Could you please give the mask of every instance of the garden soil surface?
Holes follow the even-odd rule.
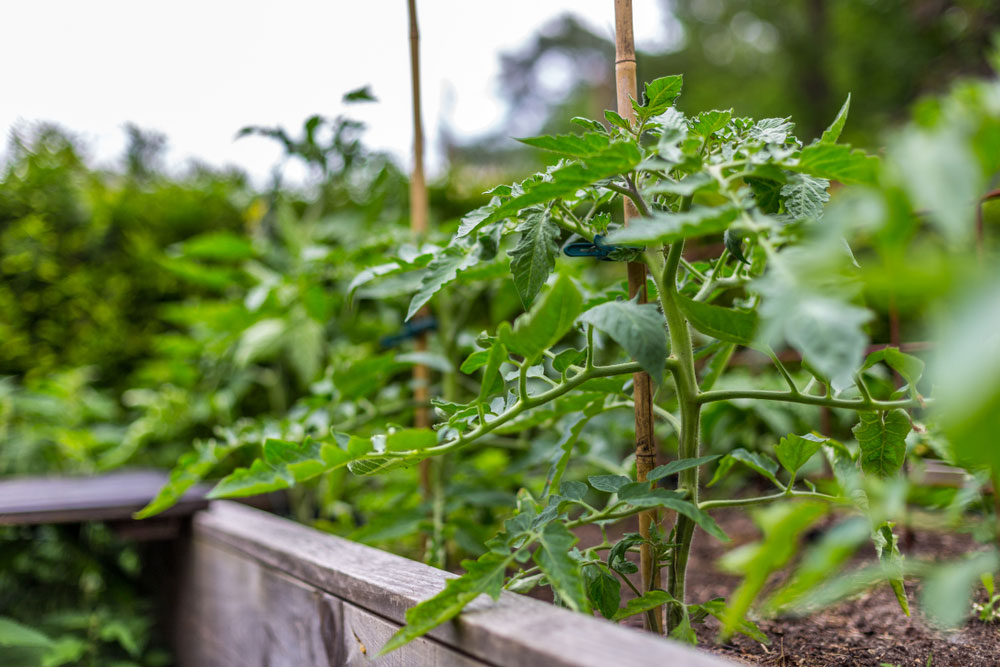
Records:
[[[772,641],[767,646],[740,634],[721,646],[713,641],[720,625],[712,618],[696,627],[700,647],[738,663],[779,667],[917,666],[948,667],[1000,667],[1000,625],[983,623],[972,616],[965,627],[955,633],[935,630],[923,616],[919,606],[919,583],[906,581],[912,616],[903,615],[889,585],[881,586],[808,617],[800,618],[758,619],[758,624]],[[695,602],[729,596],[739,583],[740,577],[719,571],[714,563],[730,548],[756,540],[761,534],[745,514],[732,510],[714,515],[733,542],[727,547],[700,531],[696,534],[688,569],[688,601]],[[903,547],[904,555],[920,559],[948,560],[982,548],[968,535],[917,529],[912,532],[910,545]],[[600,543],[600,534],[596,528],[589,526],[578,532],[582,546]],[[875,562],[874,550],[858,553],[856,565]],[[635,525],[622,524],[617,527],[616,535],[637,529]],[[629,619],[634,624],[641,627],[641,615]],[[980,602],[985,599],[985,592],[979,587]]]

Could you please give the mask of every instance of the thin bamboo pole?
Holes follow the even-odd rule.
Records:
[[[616,47],[615,68],[618,114],[632,122],[636,120],[631,100],[637,98],[636,60],[633,33],[632,0],[615,0],[615,43]],[[652,394],[651,378],[646,372],[640,372],[633,375],[634,391],[637,481],[645,481],[649,472],[656,466],[656,448],[653,435]],[[641,593],[662,586],[651,548],[648,544],[643,544],[640,550]],[[640,303],[647,303],[646,272],[644,263],[630,262],[626,265],[630,298],[637,296]],[[658,514],[654,509],[639,514],[639,530],[641,535],[648,538],[651,524],[658,522]],[[631,219],[638,217],[638,211],[630,199],[624,198],[624,225],[628,225]],[[646,616],[644,623],[648,629],[658,631],[658,612]]]
[[[429,204],[424,169],[424,141],[422,115],[419,46],[420,39],[416,9],[416,0],[408,0],[410,61],[412,97],[413,147],[413,165],[410,180],[410,227],[416,241],[420,242],[428,231]],[[440,472],[432,461],[428,459],[421,462],[419,466],[421,486],[424,497],[432,502],[432,523],[435,528],[427,539],[427,559],[433,564],[443,568],[443,546],[440,542],[437,527],[441,521],[439,514]],[[429,398],[430,369],[421,363],[413,367],[414,400],[417,405],[414,415],[414,426],[418,428],[431,428],[430,412],[427,406]],[[415,349],[419,352],[426,351],[428,346],[427,333],[420,333],[415,341]],[[417,313],[418,317],[430,316],[430,309],[426,306]]]

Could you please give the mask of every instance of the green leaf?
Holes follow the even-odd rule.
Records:
[[[552,361],[553,368],[556,372],[563,373],[567,371],[571,366],[576,365],[582,362],[586,359],[586,351],[573,348],[568,348],[556,354]]]
[[[412,607],[406,613],[406,625],[394,634],[380,650],[378,656],[384,655],[408,643],[458,615],[462,609],[482,594],[488,594],[495,600],[499,598],[507,568],[514,560],[514,555],[502,555],[489,550],[475,561],[466,560],[461,563],[466,572],[462,576],[448,580],[443,590],[435,596]]]
[[[817,220],[822,216],[824,207],[831,197],[828,192],[829,182],[826,178],[819,178],[806,174],[793,174],[788,179],[787,183],[781,187],[779,193],[784,202],[785,210],[792,218]]]
[[[833,144],[838,140],[845,125],[847,120],[850,106],[851,96],[849,93],[843,105],[832,123],[823,133],[818,143],[827,144]]]
[[[732,110],[721,111],[714,110],[710,111],[701,112],[698,116],[691,124],[691,131],[707,139],[713,134],[726,126],[731,118],[732,114]]]
[[[537,148],[553,152],[573,158],[585,158],[597,155],[608,148],[611,143],[611,138],[597,121],[592,121],[601,127],[601,131],[585,133],[581,135],[569,134],[550,136],[551,135],[517,139],[522,143]]]
[[[44,634],[11,618],[0,616],[0,646],[5,647],[32,648],[48,647],[52,644],[52,640]]]
[[[623,574],[633,574],[638,572],[638,566],[627,558],[628,550],[635,546],[641,544],[645,541],[639,533],[627,533],[609,550],[608,557],[608,567],[617,572]]]
[[[770,644],[770,640],[764,632],[753,622],[743,617],[734,630],[758,642],[766,645]],[[729,609],[722,598],[717,598],[697,605],[689,605],[689,607],[700,608],[720,621],[725,621],[729,613]]]
[[[482,379],[479,397],[479,401],[484,401],[495,392],[503,388],[504,384],[503,378],[500,372],[500,366],[507,358],[507,353],[503,344],[498,341],[494,341],[489,350]]]
[[[629,121],[614,111],[610,110],[606,110],[604,113],[606,120],[612,125],[620,128],[628,132],[632,131]]]
[[[212,441],[205,443],[195,443],[195,451],[183,454],[171,472],[168,481],[145,507],[133,516],[137,519],[144,519],[162,512],[177,503],[184,494],[193,486],[204,479],[215,467],[218,463],[235,450],[238,446],[222,446]]]
[[[744,464],[768,479],[777,486],[781,486],[777,480],[776,475],[779,465],[772,459],[763,453],[751,452],[743,448],[737,448],[725,456],[720,462],[713,477],[707,486],[712,486],[726,474],[736,461]]]
[[[538,547],[532,556],[535,562],[545,574],[553,590],[567,607],[573,610],[588,613],[590,611],[579,562],[568,553],[578,540],[562,523],[554,522],[546,525],[538,539]]]
[[[650,488],[649,482],[636,482],[623,486],[619,491],[619,499],[626,502],[635,507],[661,507],[675,511],[688,517],[709,534],[723,542],[728,542],[729,538],[710,515],[693,504],[680,498],[678,492],[660,488]]]
[[[787,141],[790,134],[794,128],[794,124],[787,118],[767,118],[759,120],[750,128],[749,135],[752,139],[755,139],[764,143],[779,144],[783,144]]]
[[[449,246],[436,256],[428,265],[418,287],[417,291],[411,299],[406,318],[408,320],[414,316],[439,290],[456,279],[459,271],[468,262],[468,253],[458,246]]]
[[[633,482],[628,477],[621,475],[593,475],[587,478],[592,487],[598,490],[616,494],[622,487]]]
[[[632,104],[637,116],[642,121],[659,115],[666,111],[680,94],[683,84],[683,75],[672,75],[659,78],[646,83],[644,87],[644,102],[641,106],[633,99]]]
[[[662,606],[667,603],[674,602],[674,598],[668,593],[662,590],[650,590],[640,597],[629,600],[626,605],[617,611],[612,618],[613,621],[619,621],[634,615],[642,613]]]
[[[781,439],[775,449],[779,461],[784,468],[794,476],[799,469],[815,454],[819,451],[822,445],[830,439],[809,433],[801,436],[794,434],[789,434]]]
[[[663,369],[667,355],[667,341],[664,318],[655,305],[651,304],[640,305],[635,301],[615,301],[601,304],[583,313],[579,318],[580,323],[591,325],[609,336],[619,344],[631,358],[635,359],[658,384],[662,382]]]
[[[757,313],[750,311],[741,311],[696,301],[682,295],[678,295],[678,305],[693,327],[702,333],[715,338],[740,345],[749,346],[753,344],[758,323]]]
[[[467,358],[463,362],[460,367],[460,371],[466,374],[471,374],[480,368],[486,365],[492,350],[492,345],[490,348],[477,350],[469,354]]]
[[[959,628],[964,625],[970,614],[970,606],[977,581],[983,574],[995,572],[1000,563],[995,551],[988,551],[938,566],[927,576],[921,596],[921,607],[937,626],[947,629]]]
[[[188,239],[181,245],[183,256],[192,259],[204,259],[222,261],[238,261],[254,257],[256,253],[250,240],[244,236],[222,231],[205,233]]]
[[[754,513],[754,520],[759,526],[764,537],[760,542],[743,546],[724,555],[719,563],[724,570],[742,574],[745,578],[731,596],[729,609],[723,620],[722,637],[727,637],[737,630],[755,598],[764,587],[771,573],[783,567],[795,553],[799,535],[828,510],[823,504],[812,502],[775,504]]]
[[[867,474],[872,474],[882,477],[893,475],[901,469],[905,456],[906,445],[905,439],[913,426],[904,410],[897,409],[885,412],[858,412],[860,422],[852,430],[860,446],[860,459],[862,470]]]
[[[857,550],[862,543],[870,537],[870,526],[864,517],[854,517],[840,523],[824,533],[820,541],[806,550],[797,569],[789,581],[768,598],[766,608],[773,613],[781,613],[805,597],[820,584],[831,577]]]
[[[898,538],[892,531],[894,524],[886,520],[874,530],[872,535],[877,554],[884,574],[894,592],[897,601],[906,616],[910,615],[909,607],[903,579],[903,558],[898,546]]]
[[[561,479],[569,463],[574,448],[583,429],[595,413],[591,406],[599,408],[603,401],[603,396],[585,408],[582,415],[572,415],[566,418],[569,420],[562,438],[554,450],[558,455],[548,473],[543,491],[543,496],[548,496],[550,491],[553,486],[560,488],[560,492],[563,496],[572,497],[559,486]],[[585,484],[581,482],[567,482],[563,484],[572,486],[579,494],[574,500],[582,499],[587,490]]]
[[[540,358],[543,352],[559,341],[572,327],[582,307],[582,297],[570,278],[561,274],[552,287],[541,300],[536,300],[531,309],[516,320],[513,328],[506,322],[501,324],[497,332],[498,338],[510,351],[520,355],[533,364]]]
[[[722,455],[711,455],[695,458],[688,458],[678,459],[665,465],[659,466],[650,471],[647,476],[647,481],[655,481],[693,467],[697,467],[718,459]]]
[[[846,184],[870,184],[875,182],[879,165],[878,157],[866,155],[861,149],[852,150],[850,146],[841,144],[818,143],[803,148],[797,164],[790,164],[786,168],[796,171],[807,173],[821,178],[839,181]]]
[[[584,567],[583,571],[586,582],[586,589],[588,598],[592,606],[598,610],[606,618],[611,619],[617,613],[620,601],[620,595],[621,583],[619,579],[609,574],[600,567],[592,564]]]
[[[516,289],[524,306],[528,307],[544,285],[548,277],[555,267],[555,258],[559,251],[557,240],[559,233],[559,227],[551,221],[547,212],[535,212],[528,215],[525,220],[517,229],[521,235],[515,248],[508,253],[511,258],[510,267]]]
[[[867,356],[862,369],[870,368],[879,362],[883,362],[899,374],[911,387],[915,387],[923,375],[925,364],[921,359],[904,353],[894,347],[888,347],[874,351]]]
[[[239,468],[219,482],[209,495],[209,498],[250,496],[282,489],[306,481],[326,472],[368,459],[367,466],[351,470],[357,474],[380,472],[396,466],[412,464],[412,458],[404,456],[391,457],[381,456],[385,452],[404,452],[415,450],[413,457],[420,457],[419,451],[437,444],[437,434],[429,429],[400,429],[388,435],[365,438],[337,433],[330,439],[319,441],[307,437],[302,444],[269,438],[264,445],[263,458],[255,460],[249,468]]]
[[[650,218],[641,218],[631,222],[629,226],[616,230],[608,235],[607,242],[612,244],[629,245],[638,245],[669,244],[683,239],[699,237],[722,232],[739,217],[739,210],[727,205],[722,207],[695,206],[684,212],[664,212],[656,211]]]
[[[460,233],[468,234],[483,225],[511,217],[527,207],[548,202],[557,198],[574,195],[579,189],[591,185],[595,182],[631,171],[643,158],[635,143],[628,141],[613,141],[603,150],[584,159],[583,163],[575,162],[551,171],[548,179],[541,179],[525,183],[523,192],[498,206],[487,216],[461,228]]]

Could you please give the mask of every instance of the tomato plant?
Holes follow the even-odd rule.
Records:
[[[906,492],[904,462],[919,443],[981,475],[977,491],[997,466],[983,431],[996,432],[996,355],[970,353],[996,340],[985,325],[996,321],[996,293],[989,278],[948,258],[971,250],[974,202],[1000,168],[1000,113],[996,82],[965,83],[946,99],[918,107],[917,122],[894,137],[884,161],[837,142],[848,116],[849,99],[820,138],[802,143],[788,118],[747,119],[721,110],[684,115],[675,105],[683,79],[670,75],[647,83],[632,122],[609,110],[603,122],[575,117],[582,133],[521,140],[557,159],[551,167],[520,182],[494,187],[488,203],[466,215],[444,245],[405,245],[389,262],[367,253],[347,257],[358,272],[344,290],[348,301],[362,295],[354,327],[408,293],[407,320],[431,307],[438,330],[429,352],[379,355],[336,363],[314,399],[332,401],[320,423],[303,417],[286,428],[251,429],[185,457],[146,514],[161,510],[235,448],[264,440],[262,455],[219,481],[212,497],[237,497],[284,489],[314,480],[345,485],[344,469],[359,477],[405,475],[417,462],[438,456],[454,462],[434,501],[433,526],[419,521],[395,534],[427,530],[461,541],[462,500],[511,484],[520,486],[497,535],[465,551],[479,552],[439,595],[408,610],[407,624],[382,650],[390,651],[453,617],[477,596],[548,585],[559,605],[617,620],[644,613],[651,628],[693,642],[693,624],[715,616],[725,637],[737,631],[766,640],[747,615],[772,573],[792,563],[799,537],[824,517],[840,518],[804,555],[791,578],[757,606],[764,614],[806,608],[843,595],[859,582],[891,585],[903,613],[910,613],[904,575],[924,573],[943,621],[954,622],[956,595],[941,589],[946,576],[903,560],[895,527]],[[886,296],[944,304],[984,293],[969,309],[983,319],[945,335],[934,378],[950,390],[939,408],[925,394],[924,361],[890,346],[868,351],[871,308]],[[726,555],[721,565],[744,578],[729,600],[688,600],[686,578],[694,531],[728,540],[712,513],[727,508],[749,508],[764,537]],[[798,417],[772,421],[796,426],[765,445],[721,436],[716,407],[751,405],[826,408],[852,424],[853,441],[843,443]],[[633,373],[653,378],[658,435],[678,456],[636,480],[634,453],[623,454],[633,435],[614,417],[634,404]],[[432,429],[401,424],[413,388],[402,359],[431,366],[442,375],[432,400],[438,418]],[[645,264],[652,304],[628,298],[618,262]],[[869,539],[879,558],[873,568],[849,581],[829,578]],[[773,489],[761,495],[717,493],[734,470],[750,471]],[[648,536],[632,533],[610,541],[607,526],[649,511],[659,512]],[[971,582],[997,564],[996,552],[988,550],[944,573]],[[730,363],[737,348],[747,348],[769,362],[772,371],[750,374]],[[635,584],[629,553],[643,546],[654,556],[650,578]],[[601,528],[602,542],[580,548],[574,530],[591,523]],[[628,200],[642,216],[626,226],[619,225],[622,202]],[[848,186],[828,208],[831,180]],[[399,410],[387,409],[388,397],[404,400]],[[636,594],[622,605],[622,583]],[[512,477],[496,483],[505,463]]]

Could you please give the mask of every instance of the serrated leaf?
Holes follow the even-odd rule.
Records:
[[[606,120],[612,125],[620,128],[628,132],[631,132],[631,127],[628,121],[615,111],[607,110],[604,113]]]
[[[592,121],[601,127],[601,132],[591,132],[580,135],[575,134],[549,135],[518,139],[518,141],[530,146],[574,158],[584,158],[593,156],[608,148],[612,140],[598,121]]]
[[[793,475],[815,454],[820,450],[821,446],[829,440],[828,438],[820,437],[810,433],[801,436],[794,434],[789,434],[781,439],[775,449],[778,460],[787,471]]]
[[[693,467],[697,467],[718,459],[722,455],[711,455],[695,458],[684,458],[673,461],[665,465],[659,466],[650,471],[647,476],[647,481],[655,481]]]
[[[137,519],[143,519],[157,514],[172,506],[193,486],[204,479],[223,459],[237,448],[233,446],[222,446],[210,441],[206,444],[196,444],[195,451],[186,453],[180,457],[171,472],[167,482],[147,505],[133,516]]]
[[[742,245],[742,234],[731,229],[727,229],[724,234],[724,245],[731,255],[740,262],[744,264],[750,264],[743,254]]]
[[[807,219],[818,220],[822,215],[824,207],[831,197],[827,191],[829,184],[828,179],[815,177],[808,174],[793,174],[789,178],[787,183],[781,187],[780,192],[787,214],[796,219]]]
[[[884,574],[889,583],[902,610],[906,616],[910,615],[909,606],[903,578],[903,558],[898,546],[898,538],[892,531],[894,524],[886,520],[872,532],[873,542]]]
[[[513,328],[507,323],[502,323],[497,332],[498,338],[510,351],[520,355],[533,364],[541,357],[542,353],[560,340],[572,327],[582,307],[582,297],[570,278],[561,274],[552,287],[541,300],[536,300],[529,311],[518,318],[515,322]]]
[[[586,581],[587,595],[592,606],[598,610],[604,617],[609,619],[613,618],[619,607],[621,583],[619,579],[609,574],[596,565],[586,565],[583,570]]]
[[[579,318],[580,323],[591,325],[609,336],[619,344],[631,358],[635,359],[658,384],[662,382],[663,369],[667,355],[667,341],[664,318],[655,305],[651,304],[640,305],[635,301],[616,301],[601,304],[583,313]]]
[[[751,346],[754,340],[758,323],[758,318],[755,311],[741,311],[696,301],[682,295],[678,295],[678,304],[691,325],[700,332],[717,339],[746,346]]]
[[[787,118],[766,118],[758,121],[750,128],[749,133],[750,137],[764,143],[783,144],[787,141],[790,134],[794,128],[794,123]]]
[[[524,306],[528,307],[541,289],[555,267],[555,258],[559,251],[557,240],[560,228],[551,221],[547,212],[530,213],[517,230],[521,235],[515,248],[508,253],[511,258],[510,268],[515,286]]]
[[[641,161],[642,155],[634,143],[629,141],[613,141],[605,149],[586,158],[581,162],[574,162],[551,171],[548,179],[537,180],[525,184],[521,193],[495,208],[488,216],[467,227],[463,227],[463,231],[468,234],[483,225],[511,217],[527,207],[548,202],[557,198],[574,195],[580,188],[586,187],[598,181],[629,172]]]
[[[467,253],[457,246],[449,246],[436,256],[428,265],[418,287],[417,291],[412,298],[408,310],[406,320],[410,319],[441,289],[455,280],[460,269],[467,262]]]
[[[532,558],[546,576],[554,592],[566,606],[575,611],[586,612],[590,611],[578,560],[570,556],[569,552],[579,539],[561,523],[555,522],[546,525],[538,539],[538,547]]]
[[[657,608],[675,600],[668,592],[661,590],[651,590],[639,597],[630,600],[614,614],[612,620],[617,621]]]
[[[696,206],[685,212],[654,212],[650,218],[640,218],[633,221],[628,226],[611,232],[607,237],[606,241],[611,244],[636,245],[670,244],[683,239],[693,238],[724,232],[739,216],[739,210],[729,205],[720,207]]]
[[[616,493],[623,487],[628,484],[632,483],[632,480],[625,476],[621,475],[593,475],[587,478],[592,487],[598,490],[612,493]]]
[[[818,143],[829,144],[835,143],[839,138],[847,120],[850,106],[851,96],[849,93],[843,105],[832,123],[823,133]]]
[[[878,157],[866,155],[860,148],[852,150],[849,145],[821,143],[803,147],[797,164],[787,165],[788,169],[806,173],[822,178],[839,181],[848,184],[870,184],[875,182],[879,164]]]
[[[860,461],[862,469],[865,473],[884,477],[896,474],[902,467],[904,461],[906,446],[905,439],[913,426],[904,410],[897,409],[885,412],[857,412],[860,422],[852,430],[860,446]]]
[[[468,560],[461,562],[466,571],[462,576],[448,580],[443,590],[435,596],[412,607],[406,613],[406,625],[394,634],[379,651],[380,656],[399,648],[458,615],[462,609],[482,594],[487,594],[495,600],[499,598],[507,568],[513,561],[513,555],[503,555],[488,551],[475,561]]]
[[[644,103],[640,105],[633,101],[633,107],[639,120],[643,120],[660,115],[670,107],[681,92],[683,85],[683,75],[671,75],[669,76],[661,77],[645,83],[644,90]]]
[[[732,115],[732,110],[723,111],[713,110],[709,111],[701,112],[695,120],[690,125],[692,131],[702,137],[707,138],[727,125]]]

